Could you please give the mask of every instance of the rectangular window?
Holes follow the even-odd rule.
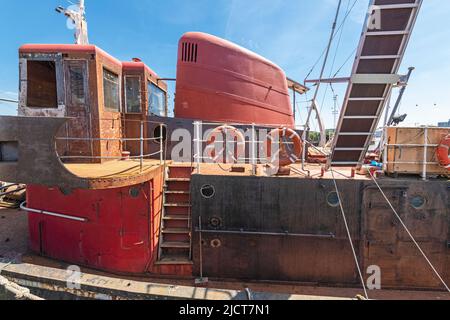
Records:
[[[149,97],[149,111],[151,114],[163,117],[166,116],[166,106],[167,102],[166,97],[166,92],[165,92],[154,84],[150,82],[149,83],[148,87]]]
[[[56,66],[55,61],[39,61],[29,60],[27,63],[27,107],[38,108],[58,108],[57,95]]]
[[[82,65],[75,64],[71,64],[68,68],[69,84],[69,88],[70,100],[72,105],[86,105],[85,86],[85,82],[84,69]]]
[[[17,162],[18,160],[18,142],[14,141],[0,141],[0,162]]]
[[[141,92],[140,87],[141,83],[139,77],[125,77],[125,83],[126,91],[125,89],[126,103],[126,112],[129,113],[141,113]]]
[[[107,110],[112,111],[120,112],[120,91],[119,76],[105,69],[103,69],[103,78],[104,100],[104,105]]]

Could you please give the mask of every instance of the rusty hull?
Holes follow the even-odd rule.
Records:
[[[203,276],[213,278],[250,279],[268,281],[283,281],[355,287],[361,286],[339,206],[332,206],[327,203],[327,196],[335,190],[333,180],[278,178],[210,176],[205,175],[194,175],[192,182],[194,272],[198,277],[203,266]],[[381,268],[383,288],[406,289],[443,289],[441,284],[401,226],[377,188],[371,181],[357,180],[338,180],[338,184],[350,230],[364,275],[369,266],[376,265]],[[450,210],[449,183],[445,181],[420,182],[412,179],[406,180],[381,179],[380,183],[386,194],[441,275],[450,283]],[[206,185],[212,185],[215,189],[214,197],[206,200],[199,191]],[[418,209],[413,208],[409,201],[418,194],[426,199],[424,206]],[[200,249],[200,234],[202,244]]]

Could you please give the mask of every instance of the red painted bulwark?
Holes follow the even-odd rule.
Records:
[[[280,125],[294,125],[292,108],[288,91],[286,76],[282,69],[271,62],[256,54],[225,40],[209,35],[201,33],[186,33],[179,42],[175,112],[176,117],[222,122],[252,123]]]
[[[101,190],[74,190],[68,193],[58,188],[50,188],[42,186],[28,186],[27,195],[28,207],[35,209],[44,210],[89,219],[86,223],[32,213],[29,214],[30,244],[32,250],[47,257],[78,265],[112,272],[130,274],[143,274],[149,271],[156,258],[159,230],[161,199],[160,182],[153,180],[144,184],[115,189]]]

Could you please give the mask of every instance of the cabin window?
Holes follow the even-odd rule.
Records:
[[[119,76],[103,68],[103,78],[104,100],[104,107],[110,111],[120,112],[120,91]]]
[[[68,66],[69,89],[70,101],[72,105],[86,105],[85,84],[85,80],[84,69],[82,65],[72,64]]]
[[[126,89],[125,93],[126,97],[126,112],[129,113],[141,113],[141,97],[140,82],[140,78],[138,77],[126,77],[125,80],[125,85]]]
[[[55,61],[41,61],[29,60],[27,63],[27,107],[38,108],[58,108],[57,95],[56,66]]]
[[[148,87],[149,97],[149,112],[154,115],[161,116],[161,117],[166,116],[166,102],[167,104],[166,96],[166,92],[165,92],[154,84],[150,82],[149,83]]]

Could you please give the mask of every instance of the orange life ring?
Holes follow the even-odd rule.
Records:
[[[303,150],[303,142],[299,134],[292,129],[284,127],[272,130],[269,134],[267,138],[267,144],[268,156],[272,164],[277,160],[278,160],[278,165],[282,167],[285,166],[296,163],[301,157]],[[293,143],[293,148],[289,150],[286,146],[287,146],[286,142],[280,142],[280,147],[276,154],[279,158],[279,160],[275,157],[275,155],[271,155],[271,147],[274,140],[277,139],[280,141],[285,138],[290,139]]]
[[[237,146],[236,150],[227,150],[226,156],[230,156],[232,160],[236,163],[239,159],[241,155],[245,158],[245,136],[236,128],[232,126],[227,125],[223,125],[212,130],[208,135],[207,142],[207,146],[205,150],[213,162],[217,163],[220,158],[223,160],[224,154],[226,147],[225,143],[231,142],[226,140],[230,134],[233,139],[233,141]],[[216,153],[215,145],[216,139],[219,134],[223,137],[225,134],[225,139],[222,143],[220,151]]]
[[[436,151],[436,155],[438,159],[440,165],[450,171],[450,134],[449,134],[442,140]]]

